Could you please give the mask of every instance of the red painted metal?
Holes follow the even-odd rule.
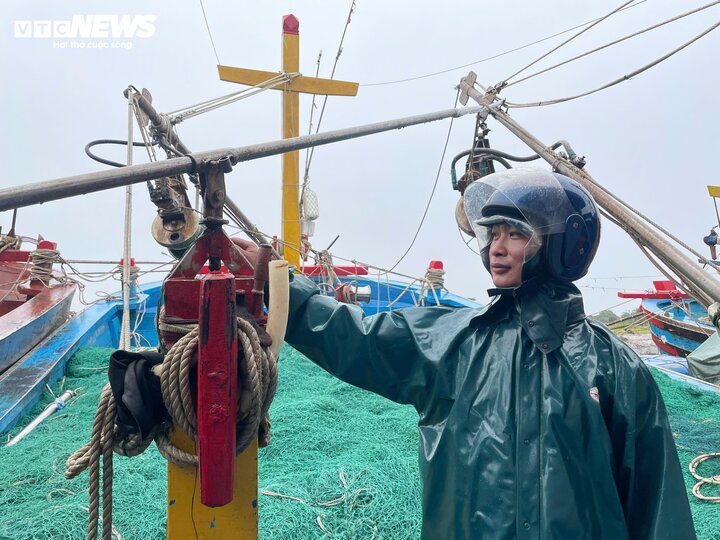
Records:
[[[201,503],[213,507],[225,505],[233,500],[237,402],[237,338],[235,292],[235,278],[232,274],[219,272],[208,274],[201,279],[202,287],[199,312],[198,373],[198,395],[197,406],[198,448]]]
[[[7,251],[0,253],[0,262],[26,262],[30,260],[30,252],[23,250],[7,250]]]
[[[37,249],[44,249],[57,250],[57,243],[51,241],[45,240],[40,240],[37,245]]]
[[[261,325],[265,323],[261,292],[263,285],[253,275],[253,271],[240,250],[220,228],[208,230],[187,253],[173,271],[164,286],[165,317],[178,324],[199,322],[197,406],[198,424],[198,448],[200,479],[200,496],[202,504],[213,507],[222,506],[232,501],[234,488],[236,416],[237,412],[237,346],[236,311],[238,306],[259,307],[260,313],[256,317]],[[162,330],[160,336],[165,348],[171,347],[182,335]],[[218,271],[210,271],[205,264],[212,256],[223,263]]]
[[[299,35],[299,21],[294,15],[291,14],[283,16],[283,28],[282,32],[285,34]]]
[[[168,280],[165,285],[165,316],[177,319],[182,319],[188,321],[196,321],[201,288],[200,280],[184,278],[174,278]]]
[[[690,298],[690,296],[680,291],[672,281],[661,280],[653,281],[655,289],[654,291],[637,292],[619,292],[617,297],[624,298],[655,299],[672,299],[674,300]]]
[[[359,275],[368,275],[368,268],[365,266],[352,266],[348,265],[346,266],[333,266],[333,269],[338,276]],[[327,275],[327,272],[324,266],[318,265],[307,265],[302,267],[302,273],[307,276],[312,277],[312,276]]]

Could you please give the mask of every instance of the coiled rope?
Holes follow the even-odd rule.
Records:
[[[720,496],[711,496],[703,495],[700,490],[705,484],[720,484],[720,475],[716,475],[709,477],[704,477],[697,473],[697,469],[701,463],[714,458],[720,458],[720,453],[711,453],[707,454],[701,455],[692,460],[689,465],[689,471],[694,478],[698,480],[692,489],[693,495],[699,499],[715,503],[720,503]]]
[[[19,249],[21,244],[21,238],[14,236],[10,236],[0,235],[0,253],[10,249]]]
[[[197,418],[190,382],[190,372],[197,363],[198,324],[179,324],[175,321],[166,321],[161,314],[158,330],[184,334],[169,350],[159,368],[153,371],[160,376],[162,396],[171,421],[153,430],[144,441],[139,434],[121,434],[115,424],[116,406],[109,383],[103,388],[93,424],[90,441],[67,459],[65,477],[71,479],[89,467],[89,510],[86,540],[97,539],[100,501],[100,456],[102,455],[103,480],[102,503],[102,540],[112,540],[112,451],[129,457],[140,455],[154,440],[161,455],[179,466],[197,466],[197,457],[174,446],[170,440],[170,431],[174,425],[196,441]],[[260,447],[269,444],[270,422],[268,412],[277,388],[277,360],[268,347],[263,347],[253,324],[239,317],[237,323],[239,351],[238,358],[239,402],[236,450],[238,454],[246,449],[254,437],[258,436]]]

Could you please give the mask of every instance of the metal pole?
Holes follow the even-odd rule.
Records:
[[[129,351],[131,346],[130,331],[130,310],[129,306],[130,286],[131,244],[132,197],[132,185],[126,186],[124,225],[123,255],[122,268],[122,288],[123,310],[121,322],[121,331],[119,343],[120,349]],[[127,166],[131,166],[133,162],[133,131],[134,109],[133,99],[134,91],[129,87],[127,96],[128,100],[128,123]]]
[[[707,308],[711,303],[720,301],[720,284],[695,265],[693,261],[673,245],[665,240],[644,221],[621,204],[613,194],[602,188],[588,172],[577,167],[551,150],[499,108],[495,107],[490,113],[503,125],[524,142],[556,170],[580,183],[610,215],[624,226],[625,230],[650,250],[656,257],[697,288],[707,298],[696,298]],[[494,99],[493,94],[483,94],[471,86],[461,83],[461,87],[472,98],[480,103],[486,103]]]
[[[76,395],[75,391],[66,390],[44,409],[43,411],[12,439],[5,446],[12,446],[18,443],[23,439],[31,432],[42,422],[57,411],[65,407],[70,398]]]
[[[451,109],[322,133],[269,142],[237,148],[229,148],[202,152],[163,161],[62,178],[20,186],[0,189],[0,211],[23,207],[143,182],[153,179],[190,173],[204,161],[215,161],[229,156],[233,164],[311,147],[329,144],[341,141],[444,119],[478,113],[487,107],[482,106]]]

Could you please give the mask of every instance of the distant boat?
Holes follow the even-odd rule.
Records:
[[[643,292],[621,292],[617,295],[622,298],[638,298],[642,300],[640,308],[646,318],[651,332],[651,336],[660,353],[680,357],[686,357],[710,337],[715,331],[704,307],[698,302],[678,289],[672,281],[653,281],[655,290]]]
[[[56,244],[45,240],[39,240],[36,251],[17,249],[13,237],[4,236],[6,249],[0,251],[0,376],[11,368],[33,348],[68,319],[72,299],[76,288],[76,284],[67,282],[59,272],[52,271],[52,260],[43,261],[37,254],[43,250],[56,250]],[[13,249],[7,249],[7,245],[13,245]]]

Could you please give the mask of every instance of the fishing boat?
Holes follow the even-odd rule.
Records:
[[[44,339],[38,341],[33,348],[18,358],[12,367],[0,375],[0,434],[6,433],[39,401],[46,389],[64,376],[67,363],[76,351],[84,347],[118,348],[123,310],[122,295],[114,295],[89,306],[71,319],[64,318],[55,322],[51,319],[44,322],[40,334],[44,334]],[[148,284],[134,295],[129,305],[133,332],[136,336],[142,336],[138,343],[144,346],[157,346],[157,334],[154,323],[160,289],[160,284]],[[65,287],[71,297],[75,285]],[[64,311],[70,308],[68,300]]]
[[[67,320],[76,288],[76,284],[59,271],[53,269],[53,255],[57,249],[57,244],[46,240],[36,241],[37,249],[33,250],[21,249],[21,239],[13,234],[6,236],[0,236],[0,379],[33,349]]]
[[[637,298],[642,300],[640,308],[646,319],[651,332],[651,336],[660,353],[678,357],[686,357],[716,332],[708,317],[707,311],[699,302],[677,288],[673,282],[664,280],[653,281],[654,290],[642,292],[619,292],[618,297],[630,299]]]

